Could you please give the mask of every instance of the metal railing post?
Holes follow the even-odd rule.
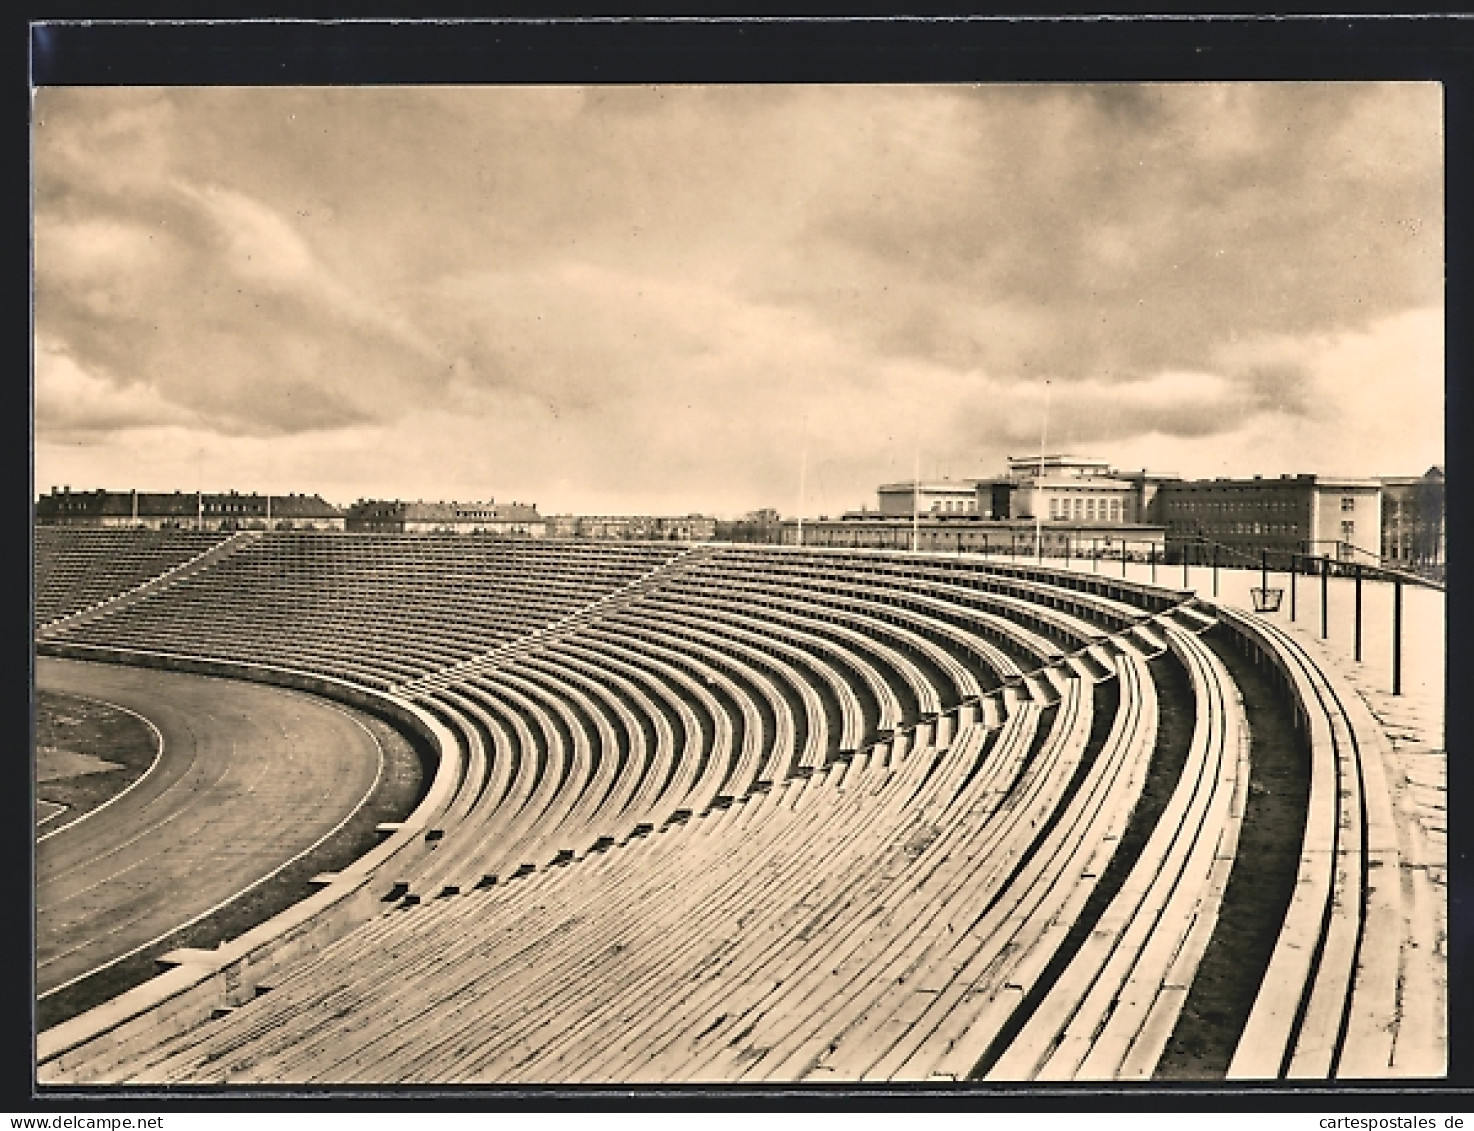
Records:
[[[1401,646],[1402,642],[1403,584],[1401,576],[1394,576],[1392,676],[1392,694],[1398,696],[1402,693],[1402,661]]]
[[[1190,588],[1189,569],[1189,552],[1190,544],[1185,542],[1182,547],[1183,561],[1183,590]]]
[[[1211,557],[1212,563],[1212,591],[1215,598],[1219,595],[1219,548],[1216,542],[1213,544]]]
[[[1299,555],[1292,551],[1290,558],[1289,580],[1290,584],[1290,619],[1293,623],[1296,618],[1297,592],[1297,576],[1300,566]]]
[[[1362,659],[1363,580],[1363,571],[1361,563],[1355,563],[1354,570],[1354,659],[1359,663]]]
[[[1266,604],[1268,600],[1267,594],[1268,590],[1268,552],[1267,548],[1261,548],[1261,588]]]
[[[1155,584],[1157,579],[1156,574],[1156,568],[1157,562],[1156,557],[1155,544],[1152,544],[1149,549],[1150,575],[1151,582]]]
[[[1328,555],[1322,558],[1321,581],[1321,639],[1328,639],[1328,584],[1330,569],[1330,559]]]

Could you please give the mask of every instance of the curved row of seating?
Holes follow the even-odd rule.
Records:
[[[180,652],[253,662],[269,662],[350,679],[381,690],[472,656],[544,626],[634,582],[682,553],[680,546],[625,543],[608,548],[471,535],[419,535],[389,536],[275,532],[257,537],[220,562],[84,626],[59,625],[42,638],[124,648],[154,648],[162,641]]]
[[[380,547],[360,566],[342,546],[291,552],[344,579],[331,608],[363,598],[337,635],[291,615],[312,605],[303,583],[285,578],[275,599],[263,549],[230,559],[62,638],[230,659],[247,654],[384,688],[432,713],[460,739],[454,790],[413,861],[382,872],[385,911],[307,960],[258,976],[267,993],[137,1052],[118,1076],[148,1082],[648,1081],[1148,1078],[1158,1066],[1213,934],[1236,855],[1249,786],[1249,727],[1230,672],[1201,634],[1218,625],[1292,671],[1299,660],[1264,627],[1155,586],[1001,563],[899,554],[723,547],[620,549],[606,564],[595,547],[512,552],[478,545],[457,565],[454,541],[438,542],[408,582],[394,572],[408,547]],[[1235,1074],[1316,1074],[1376,1059],[1346,1031],[1386,1029],[1377,943],[1358,925],[1304,941],[1316,914],[1377,895],[1376,883],[1348,888],[1359,852],[1383,861],[1391,818],[1379,811],[1373,838],[1347,830],[1379,788],[1349,737],[1317,761],[1301,887],[1234,1063]],[[1158,742],[1157,668],[1166,663],[1185,672],[1194,722],[1184,759],[1150,835],[1116,862]],[[248,558],[247,598],[276,604],[249,641],[209,627],[201,610]],[[1327,702],[1326,676],[1304,672],[1292,682],[1296,703]],[[1068,941],[1090,900],[1104,905],[1087,937]],[[1280,1042],[1272,1072],[1248,1053]],[[1340,1034],[1331,1056],[1318,1060],[1317,1033]],[[1297,995],[1287,1021],[1277,995]]]
[[[996,1079],[1104,1079],[1149,1077],[1170,1035],[1212,931],[1233,862],[1248,786],[1248,725],[1224,664],[1192,634],[1168,623],[1165,628],[1170,646],[1188,670],[1195,703],[1193,735],[1177,786],[1131,872],[1080,950],[990,1073]],[[975,1062],[982,1049],[964,1054],[964,1062]]]
[[[1272,624],[1229,613],[1239,632],[1275,657],[1280,678],[1290,686],[1310,753],[1310,792],[1295,889],[1269,965],[1228,1071],[1230,1078],[1363,1078],[1441,1075],[1446,1069],[1446,1036],[1435,1020],[1442,992],[1429,955],[1435,941],[1418,915],[1423,871],[1406,865],[1385,776],[1385,737],[1359,698],[1333,682],[1300,642]]]
[[[818,766],[827,749],[827,716],[822,699],[827,693],[845,724],[845,749],[853,749],[860,714],[856,689],[809,651],[777,637],[745,613],[715,618],[702,605],[703,617],[692,615],[692,606],[659,595],[639,597],[621,609],[606,612],[596,628],[584,627],[583,636],[629,652],[632,644],[648,649],[677,648],[676,664],[694,665],[687,677],[724,690],[725,701],[738,709],[722,723],[720,706],[707,712],[717,717],[714,728],[743,734],[738,758],[723,780],[721,759],[708,759],[707,779],[729,796],[748,792],[756,780],[782,779],[795,766]],[[899,704],[881,672],[887,665],[931,716],[942,706],[932,683],[899,652],[886,650],[884,644],[851,628],[851,657],[864,648],[880,651],[881,666],[866,665],[869,689],[881,688],[879,702]],[[956,657],[913,633],[905,640],[951,676],[953,702],[960,694],[975,699],[981,686]],[[582,855],[587,845],[613,839],[610,829],[585,825],[582,840],[547,846],[545,856]],[[419,690],[445,685],[452,674],[457,683],[475,682],[471,665],[419,681]],[[661,813],[704,811],[720,793],[708,789]],[[813,646],[813,630],[829,627],[821,622],[804,626],[804,617],[790,612],[797,638]],[[524,660],[519,649],[512,645],[494,653],[495,671]],[[901,722],[899,709],[891,708],[876,717],[891,731]],[[493,822],[503,815],[492,805],[481,818]],[[790,666],[796,656],[804,657],[798,679]],[[546,649],[552,637],[544,633],[535,646]],[[459,890],[475,877],[444,886]],[[872,632],[889,629],[889,624],[871,623]],[[592,732],[587,739],[596,749],[601,737]],[[1000,655],[1000,664],[1016,672],[1016,666]],[[659,615],[658,627],[647,622],[652,613]],[[639,827],[626,813],[625,828]],[[518,758],[515,751],[507,751],[506,763]],[[802,708],[790,713],[789,698]],[[770,720],[767,736],[762,738],[764,722]],[[579,636],[572,632],[558,646]],[[619,811],[604,809],[605,819]],[[659,678],[669,681],[669,668]]]
[[[179,530],[141,530],[39,526],[34,529],[33,593],[35,622],[40,627],[102,603],[201,555],[230,537],[225,533]]]
[[[543,870],[525,879],[475,895],[485,906],[449,908],[460,901],[439,902],[432,914],[455,917],[455,928],[417,924],[411,932],[405,919],[386,919],[384,931],[409,934],[392,947],[402,970],[412,970],[409,947],[420,947],[427,963],[436,946],[429,940],[474,933],[478,969],[497,972],[497,983],[478,981],[475,994],[462,1002],[463,1036],[477,1034],[507,1056],[553,1042],[581,1039],[573,1051],[559,1055],[580,1065],[566,1071],[534,1058],[525,1067],[529,1078],[641,1078],[641,1070],[661,1076],[677,1061],[694,1078],[726,1078],[740,1071],[720,1057],[703,1068],[693,1049],[672,1038],[706,1020],[691,1013],[690,985],[670,972],[681,962],[709,963],[711,947],[721,951],[740,941],[749,952],[746,963],[728,958],[721,967],[732,981],[718,981],[710,968],[692,975],[706,1000],[729,1007],[742,995],[755,996],[769,981],[758,972],[770,963],[797,962],[793,971],[771,977],[771,987],[796,986],[803,968],[820,1005],[824,986],[840,997],[827,1001],[827,1009],[855,1008],[854,979],[824,973],[835,956],[806,945],[817,938],[828,950],[866,936],[845,930],[844,923],[866,921],[873,903],[857,902],[822,932],[803,932],[815,906],[823,906],[813,887],[863,892],[872,900],[888,896],[898,903],[887,919],[906,937],[896,941],[897,954],[930,948],[940,937],[908,909],[935,906],[939,863],[948,863],[954,884],[976,883],[983,863],[996,885],[1013,873],[1034,838],[1035,826],[1070,782],[1084,750],[1091,714],[1085,680],[1069,678],[1045,742],[1033,741],[1044,710],[1013,687],[999,693],[1010,703],[1005,724],[996,731],[988,759],[967,745],[988,729],[965,725],[949,748],[951,760],[940,758],[936,746],[918,747],[894,761],[866,751],[852,764],[839,762],[808,778],[792,778],[770,792],[759,792],[705,818],[672,825],[648,838],[651,854],[605,853],[587,874],[583,866]],[[283,982],[255,1008],[273,1009],[291,1024],[253,1026],[255,1057],[262,1041],[281,1042],[281,1055],[229,1067],[227,1079],[250,1079],[258,1068],[262,1079],[374,1079],[396,1056],[414,1054],[416,1064],[449,1066],[442,1049],[425,1049],[413,1029],[414,1002],[440,993],[428,968],[423,982],[385,1003],[395,1020],[355,1027],[359,1038],[375,1034],[392,1041],[392,1050],[373,1040],[360,1047],[335,1041],[302,1046],[299,1037],[315,1029]],[[712,859],[698,871],[714,885],[710,900],[682,899],[679,925],[668,916],[652,922],[649,912],[673,880],[688,896],[694,874],[671,866],[700,848]],[[840,782],[857,783],[856,767],[868,764],[873,775],[900,788],[890,806],[877,803],[875,788],[850,801],[866,813],[860,820],[836,816],[831,807],[842,799]],[[619,1001],[655,1015],[655,1001],[664,1001],[671,1013],[647,1032],[606,1015]],[[383,951],[387,937],[345,945],[335,966],[341,975]],[[645,978],[632,981],[587,965],[601,955],[636,955]],[[770,879],[755,886],[748,851],[770,859],[780,844],[806,859],[757,870]],[[478,1012],[496,1002],[508,1018],[527,1018],[527,1031],[511,1036]],[[631,1060],[605,1077],[598,1066],[611,1058],[610,1025],[621,1034]],[[538,978],[529,983],[528,968],[487,948],[502,945],[525,955],[536,939]],[[503,927],[492,908],[500,903],[510,908],[537,907],[540,913]],[[888,854],[876,853],[878,824],[909,835]],[[451,954],[440,953],[440,986],[469,973]],[[863,954],[849,957],[873,975],[868,983],[879,992],[890,984]],[[168,1079],[186,1052],[176,1047],[172,1060],[158,1064],[149,1078]],[[769,993],[779,1008],[774,1021],[794,1015],[795,1003],[788,993]],[[472,1059],[476,1071],[462,1078],[519,1078]],[[733,838],[732,825],[747,811],[766,810],[770,823],[742,819],[743,835]],[[979,839],[991,828],[991,844],[975,844],[971,856],[958,850],[965,833]],[[605,1009],[591,1010],[590,993],[602,993],[601,986],[616,997]],[[208,1044],[187,1054],[220,1061],[220,1047]],[[1145,660],[1126,647],[1120,660],[1144,671]],[[708,1045],[736,1023],[730,1019],[704,1035]],[[957,896],[959,909],[978,897],[975,886]],[[997,813],[995,824],[957,818]],[[929,876],[919,888],[909,888],[902,877]],[[784,837],[777,844],[761,839],[759,828]],[[647,930],[652,951],[629,933]],[[456,1079],[437,1070],[413,1079]],[[597,916],[576,914],[593,902],[601,909]],[[438,1040],[453,1039],[443,1025],[433,1026]],[[919,823],[931,841],[923,848],[916,834]],[[924,791],[930,810],[918,809],[918,791]],[[571,912],[582,933],[557,914]],[[1151,746],[1137,735],[1136,756]],[[773,1063],[769,1069],[784,1077],[792,1071]],[[628,911],[622,920],[610,916],[615,906]],[[783,903],[785,892],[799,897],[797,905]],[[320,981],[322,968],[302,977]],[[546,940],[536,936],[540,925],[549,931]],[[374,976],[366,972],[352,975],[353,981]],[[1134,733],[1124,722],[1118,733]],[[913,865],[897,872],[897,862]],[[785,803],[768,803],[775,794]],[[1118,738],[1112,749],[1125,750]]]

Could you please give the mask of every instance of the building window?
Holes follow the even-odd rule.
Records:
[[[1349,541],[1353,538],[1355,531],[1355,523],[1351,520],[1343,520],[1341,523],[1341,533],[1343,541]]]
[[[1343,512],[1350,512],[1355,510],[1355,503],[1356,501],[1354,496],[1342,496],[1340,505]]]

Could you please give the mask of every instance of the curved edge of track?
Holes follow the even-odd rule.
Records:
[[[175,924],[162,933],[36,996],[36,1001],[44,1000],[85,981],[163,942],[172,936],[223,910],[281,873],[323,845],[347,825],[369,802],[383,777],[385,766],[385,751],[377,736],[357,718],[334,703],[325,700],[324,705],[345,717],[367,734],[376,751],[377,763],[374,777],[360,799],[335,825],[316,840],[253,881],[186,920]],[[158,737],[159,751],[149,773],[163,757],[163,740],[155,725],[148,723]],[[71,824],[77,823],[106,806],[100,806]],[[110,804],[125,795],[125,789],[105,804]],[[142,776],[129,785],[130,790],[143,780]],[[129,712],[149,722],[136,712]],[[70,825],[54,831],[64,831]]]
[[[418,804],[388,838],[356,860],[337,882],[271,916],[241,936],[221,944],[221,951],[250,937],[251,949],[231,958],[269,964],[271,949],[288,936],[304,903],[317,901],[319,916],[341,907],[370,877],[380,875],[388,865],[412,854],[418,837],[450,803],[463,782],[465,752],[453,731],[417,704],[395,694],[312,673],[284,667],[108,648],[38,643],[38,655],[203,674],[293,689],[316,697],[336,707],[341,704],[370,711],[406,735],[428,745],[436,760],[433,778],[423,790]],[[176,968],[36,1034],[35,1051],[37,1067],[84,1048],[135,1018],[147,1014],[197,987],[216,972],[212,969],[183,984],[178,980],[163,982]]]
[[[130,715],[140,720],[149,728],[155,739],[155,756],[145,771],[116,794],[102,803],[67,822],[35,837],[36,843],[40,843],[60,833],[73,828],[128,796],[148,779],[162,763],[165,751],[165,739],[156,724],[144,715],[135,710],[96,696],[75,695],[76,698],[84,698]]]

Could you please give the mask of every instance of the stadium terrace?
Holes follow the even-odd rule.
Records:
[[[1259,571],[1170,571],[1123,558],[1118,571],[970,553],[466,534],[36,526],[34,536],[38,688],[126,704],[158,734],[157,767],[101,807],[62,825],[77,794],[52,796],[37,841],[37,1077],[43,1085],[633,1084],[1428,1078],[1447,1072],[1447,912],[1441,656],[1409,652],[1401,690],[1388,696],[1380,646],[1353,663],[1342,640],[1315,636],[1315,601],[1348,610],[1352,579],[1323,572],[1287,607],[1248,600]],[[1356,575],[1357,611],[1396,608],[1412,627],[1441,624],[1441,591]],[[53,765],[98,769],[104,750],[49,753]]]

